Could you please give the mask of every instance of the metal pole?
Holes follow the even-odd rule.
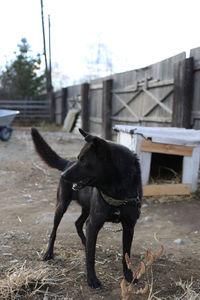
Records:
[[[52,73],[51,58],[51,26],[50,19],[50,15],[48,15],[48,20],[49,36],[49,88],[51,92],[53,88],[52,83]]]
[[[43,0],[41,0],[41,14],[42,24],[43,40],[44,55],[45,59],[45,67],[46,83],[46,87],[48,93],[49,87],[49,82],[48,67],[47,62],[46,47],[45,33],[44,22],[43,7]]]

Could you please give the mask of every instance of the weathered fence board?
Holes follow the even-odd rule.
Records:
[[[193,93],[193,58],[191,57],[187,59],[186,59],[175,64],[174,70],[175,86],[174,90],[173,109],[173,116],[172,125],[175,127],[191,128],[191,113]]]
[[[97,134],[98,135],[102,135],[103,133],[103,128],[102,130],[103,123],[102,119],[103,109],[103,81],[102,79],[98,79],[91,82],[89,92],[89,131],[90,131]]]
[[[190,52],[190,57],[193,57],[194,63],[193,85],[193,96],[191,102],[192,100],[192,107],[191,120],[191,124],[194,129],[200,129],[200,47],[198,48],[192,49]]]
[[[104,138],[109,140],[112,139],[112,121],[110,117],[111,116],[112,106],[112,86],[113,82],[111,78],[110,80],[103,81],[103,96],[102,115],[102,135]]]

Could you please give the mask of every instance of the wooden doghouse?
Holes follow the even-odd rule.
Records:
[[[191,192],[195,192],[197,188],[200,157],[200,130],[190,130],[182,128],[168,127],[145,127],[133,126],[117,125],[113,128],[117,133],[117,142],[128,147],[132,151],[136,152],[140,160],[142,177],[143,191],[144,195],[148,196],[157,195],[175,195],[188,194]],[[172,179],[169,184],[163,184],[162,181],[155,184],[150,183],[150,178],[152,166],[158,164],[160,159],[170,166],[170,161],[171,159],[172,168],[165,165],[165,170],[176,169],[179,167],[181,176],[180,179],[180,183],[174,183]]]

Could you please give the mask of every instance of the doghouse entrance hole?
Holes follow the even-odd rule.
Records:
[[[181,183],[182,181],[182,174],[183,156],[176,155],[172,155],[156,153],[152,153],[151,163],[150,172],[150,183]]]

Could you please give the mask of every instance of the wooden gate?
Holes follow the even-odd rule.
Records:
[[[174,83],[173,79],[169,80],[162,80],[156,79],[146,78],[138,82],[137,82],[135,86],[129,86],[124,89],[120,90],[113,90],[112,97],[113,95],[112,107],[113,105],[111,120],[115,123],[119,123],[135,125],[148,126],[170,126],[172,119],[173,95],[174,87]]]

